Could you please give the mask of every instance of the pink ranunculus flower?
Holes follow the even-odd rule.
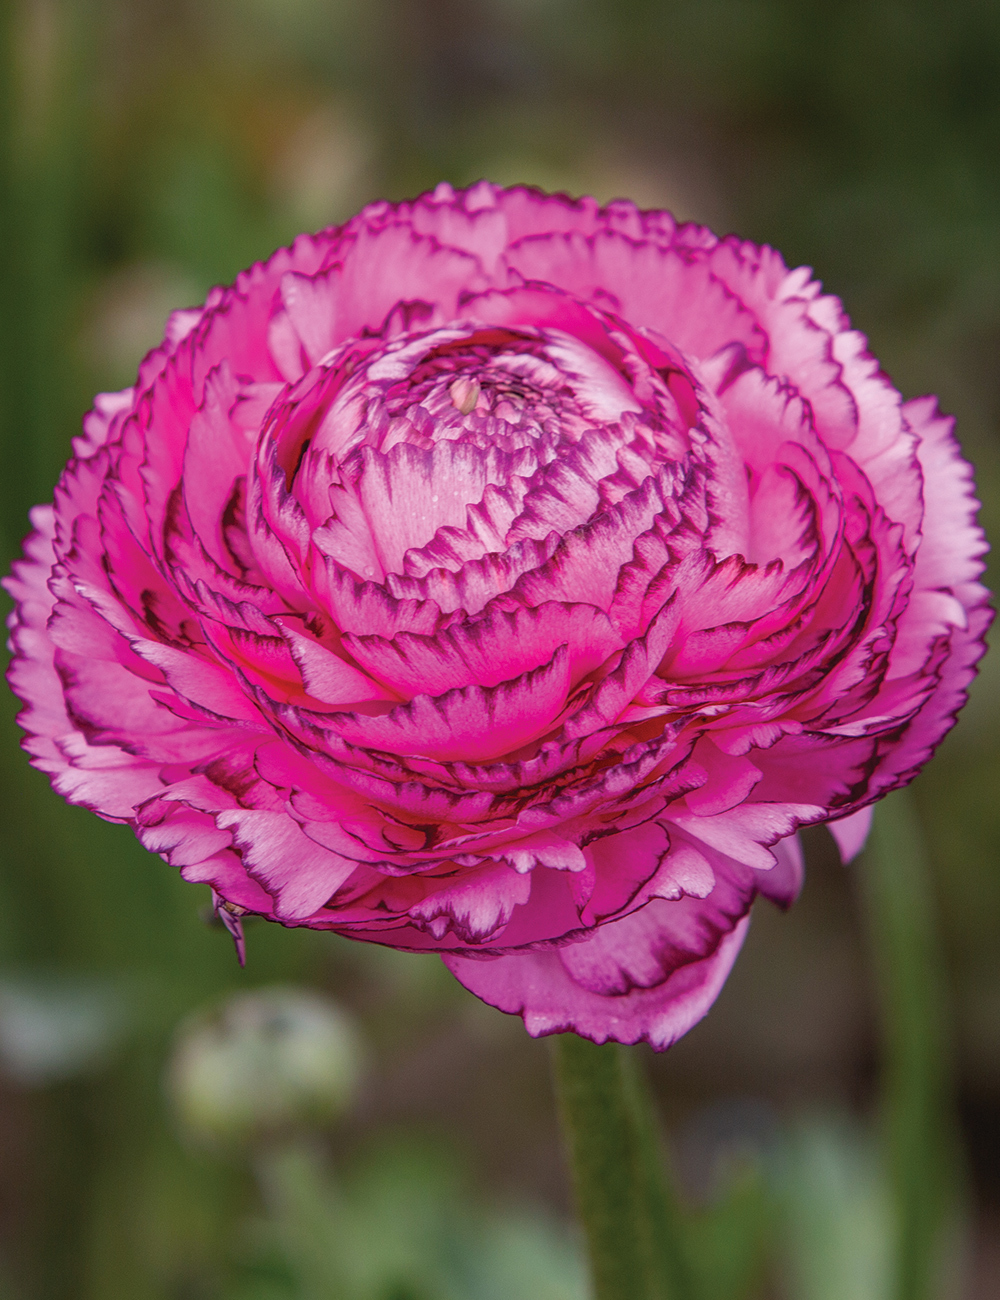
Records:
[[[801,884],[797,827],[829,820],[847,856],[863,842],[871,803],[911,779],[952,724],[983,647],[988,612],[970,471],[932,398],[903,403],[834,298],[772,251],[621,202],[608,205],[481,183],[459,194],[446,184],[410,204],[375,203],[343,227],[304,237],[172,319],[131,390],[100,396],[13,578],[13,681],[32,758],[65,798],[132,827],[144,845],[211,889],[231,929],[245,913],[442,956],[460,982],[540,1035],[570,1029],[593,1039],[670,1045],[708,1010],[737,955],[757,893],[787,905]]]

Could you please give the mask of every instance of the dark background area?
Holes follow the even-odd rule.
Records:
[[[367,201],[480,178],[634,200],[781,248],[790,266],[807,262],[844,305],[906,397],[936,391],[976,466],[987,530],[1000,525],[1000,9],[993,2],[690,0],[5,0],[0,83],[0,492],[4,568],[16,552],[31,504],[47,499],[94,392],[128,385],[171,308],[193,302],[300,231],[345,219]],[[323,990],[356,1014],[371,1062],[356,1108],[326,1139],[335,1167],[348,1169],[378,1145],[420,1140],[446,1150],[486,1216],[513,1208],[551,1218],[554,1244],[567,1208],[544,1045],[458,988],[437,962],[261,924],[248,927],[248,969],[239,971],[226,935],[200,919],[208,895],[138,848],[129,833],[62,804],[16,749],[15,702],[5,697],[0,760],[0,1300],[262,1300],[299,1294],[246,1262],[261,1195],[246,1161],[199,1151],[180,1137],[161,1083],[177,1023],[233,990],[289,982]],[[713,1013],[676,1048],[649,1063],[664,1108],[679,1180],[693,1203],[712,1201],[735,1161],[758,1167],[783,1208],[756,1292],[796,1300],[876,1300],[884,1209],[870,1126],[880,1048],[856,871],[838,866],[824,832],[814,833],[805,895],[788,916],[760,907],[746,949]],[[969,1190],[948,1268],[952,1296],[1000,1297],[1000,754],[996,667],[988,660],[961,722],[916,788],[933,867]],[[848,1256],[861,1271],[855,1284],[836,1273]]]

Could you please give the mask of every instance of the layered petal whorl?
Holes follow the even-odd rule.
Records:
[[[592,1038],[669,1045],[707,1011],[735,958],[757,893],[787,906],[802,881],[797,828],[828,820],[848,853],[863,841],[869,804],[913,776],[955,719],[989,624],[970,473],[932,400],[903,403],[831,297],[774,253],[620,203],[608,206],[481,184],[459,194],[446,185],[410,204],[375,204],[343,227],[300,239],[192,311],[176,313],[130,391],[101,397],[7,587],[14,596],[12,685],[23,700],[27,750],[66,798],[133,827],[144,845],[211,889],[229,925],[246,912],[418,951],[440,952],[460,981],[540,1034],[572,1029]]]

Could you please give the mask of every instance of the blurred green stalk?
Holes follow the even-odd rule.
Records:
[[[680,1216],[667,1182],[662,1149],[648,1086],[633,1051],[615,1044],[597,1046],[571,1033],[553,1039],[553,1065],[557,1098],[578,1211],[586,1238],[595,1300],[695,1300],[696,1292],[684,1252]]]
[[[0,281],[0,572],[6,571],[28,529],[27,510],[34,503],[48,499],[75,427],[68,418],[71,363],[68,346],[77,273],[73,246],[78,239],[81,182],[87,126],[84,91],[88,54],[93,38],[92,0],[0,0],[0,242],[4,262]],[[92,1089],[74,1082],[50,1089],[31,1111],[38,1116],[32,1161],[41,1172],[37,1205],[22,1236],[37,1281],[33,1295],[53,1300],[84,1294],[85,1246],[94,1173],[101,1156]],[[4,859],[3,900],[9,938],[3,958],[29,964],[45,960],[44,954],[72,951],[65,937],[81,929],[76,894],[79,878],[71,857],[46,856],[52,843],[72,849],[71,830],[63,817],[51,833],[38,827],[37,779],[17,752],[12,721],[16,702],[6,693],[0,707],[3,742],[0,777],[6,792],[2,850]]]
[[[955,1206],[957,1163],[944,967],[936,929],[932,881],[911,794],[907,790],[887,797],[878,807],[860,875],[868,931],[878,987],[882,1027],[883,1054],[881,1083],[884,1138],[895,1212],[893,1300],[930,1300],[939,1289],[944,1231]]]
[[[258,1181],[283,1246],[292,1265],[301,1300],[346,1300],[359,1293],[344,1274],[348,1243],[342,1238],[349,1231],[342,1203],[330,1172],[317,1149],[304,1142],[294,1139],[267,1147],[258,1154],[257,1167]]]

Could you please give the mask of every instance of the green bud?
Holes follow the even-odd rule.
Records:
[[[293,1130],[321,1126],[344,1114],[354,1099],[360,1075],[362,1052],[357,1032],[349,1016],[330,1000],[312,991],[284,986],[237,994],[210,1011],[199,1013],[180,1025],[169,1066],[167,1084],[180,1125],[193,1138],[210,1144],[250,1142]]]

